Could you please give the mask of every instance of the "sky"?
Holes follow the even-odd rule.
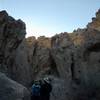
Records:
[[[16,19],[22,19],[26,24],[26,29],[27,33],[26,37],[32,36],[36,36],[37,37],[45,35],[45,36],[50,37],[56,34],[63,32],[69,32],[69,33],[73,31],[73,30],[78,28],[82,28],[86,27],[86,26],[88,22],[91,22],[91,18],[95,16],[95,12],[100,8],[100,0],[0,0],[0,11],[2,10],[6,10],[10,16],[14,17]]]

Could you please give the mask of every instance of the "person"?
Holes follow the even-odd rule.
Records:
[[[44,78],[43,80],[39,80],[34,82],[32,86],[31,100],[50,100],[50,93],[52,90],[52,86],[50,82],[51,80],[48,78]]]
[[[50,82],[52,81],[48,78],[44,78],[43,81],[42,85],[41,83],[40,96],[40,100],[50,100],[50,94],[52,90],[52,86]]]
[[[34,82],[32,86],[31,95],[31,100],[40,100],[40,87],[41,89],[40,81],[34,81]]]

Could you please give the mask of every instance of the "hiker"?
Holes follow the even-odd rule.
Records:
[[[32,86],[32,93],[31,100],[49,100],[50,98],[50,93],[52,90],[52,86],[50,82],[49,78],[44,78],[43,80],[39,80],[35,82],[34,83]]]
[[[50,100],[50,93],[52,90],[51,80],[48,78],[44,78],[43,81],[42,85],[41,83],[40,96],[40,100]]]
[[[40,100],[40,87],[41,89],[40,81],[34,81],[34,82],[32,86],[31,95],[31,100]]]

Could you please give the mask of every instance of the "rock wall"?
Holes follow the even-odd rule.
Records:
[[[47,76],[52,78],[53,92],[52,90],[51,96],[51,100],[99,100],[100,98],[99,94],[100,92],[100,67],[99,69],[100,63],[100,10],[98,10],[98,11],[95,18],[92,18],[92,22],[89,23],[86,28],[82,29],[78,29],[69,34],[66,32],[58,34],[50,38],[48,38],[44,36],[42,36],[37,39],[34,37],[24,38],[25,32],[25,26],[23,22],[18,20],[19,21],[17,21],[11,17],[5,12],[0,12],[0,26],[1,24],[0,30],[0,34],[3,39],[0,39],[0,48],[1,46],[0,55],[0,71],[4,72],[5,73],[11,78],[24,85],[25,86],[30,87],[30,83],[34,80],[36,79],[40,79]],[[10,24],[10,22],[15,23],[14,25]],[[10,42],[12,44],[9,46]],[[8,24],[3,24],[3,23],[7,23]],[[15,25],[16,27],[13,26]],[[6,26],[5,28],[3,27]],[[11,36],[9,35],[12,34]]]
[[[0,100],[30,100],[30,93],[27,88],[26,88],[20,84],[14,81],[15,79],[17,82],[17,78],[21,79],[20,78],[20,74],[16,74],[17,70],[17,68],[18,67],[14,66],[15,62],[15,56],[17,52],[17,49],[19,45],[25,37],[26,32],[25,30],[25,26],[24,22],[23,22],[19,19],[20,20],[15,20],[15,19],[8,15],[6,11],[1,11],[0,14]],[[4,72],[6,74],[3,74]],[[3,73],[1,73],[2,71]],[[15,77],[16,75],[16,79]]]
[[[26,32],[25,31],[25,26],[24,22],[23,22],[20,20],[16,20],[10,16],[8,15],[6,11],[1,11],[0,14],[0,69],[1,71],[7,73],[5,72],[9,73],[9,75],[13,72],[10,70],[13,70],[12,66],[14,61],[14,57],[17,46],[18,47],[22,40],[25,36]]]

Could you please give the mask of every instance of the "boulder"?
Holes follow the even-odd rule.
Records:
[[[30,94],[28,90],[26,89],[28,88],[26,88],[20,84],[14,81],[9,78],[4,74],[0,72],[0,100],[30,100]]]

